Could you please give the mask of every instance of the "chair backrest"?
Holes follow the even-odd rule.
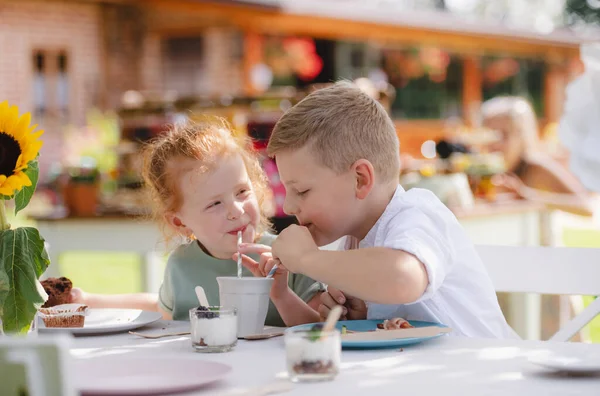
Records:
[[[497,246],[478,245],[477,250],[492,280],[496,291],[503,292],[525,292],[545,294],[568,295],[600,295],[600,249],[588,248],[542,247]]]
[[[491,278],[497,292],[518,292],[563,295],[589,295],[600,296],[600,249],[594,248],[538,247],[503,246],[487,246],[479,245],[477,250]],[[598,298],[560,329],[550,340],[555,341],[568,341],[588,323],[600,313],[600,298]]]

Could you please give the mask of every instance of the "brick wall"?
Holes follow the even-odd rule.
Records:
[[[19,106],[22,112],[34,110],[34,50],[57,53],[62,50],[68,55],[69,105],[68,118],[62,118],[50,110],[44,117],[34,116],[34,121],[46,131],[40,161],[42,182],[46,179],[51,164],[60,161],[63,142],[63,131],[68,123],[80,126],[84,124],[87,111],[95,106],[107,109],[118,108],[123,91],[132,90],[161,92],[170,89],[164,74],[168,73],[162,37],[147,27],[152,27],[151,9],[128,5],[54,0],[0,0],[0,101],[6,100]],[[203,32],[202,67],[194,77],[198,81],[188,82],[196,86],[198,95],[240,94],[243,90],[240,43],[240,32],[228,27],[207,27]],[[160,20],[170,16],[163,13],[153,18]]]
[[[242,58],[238,47],[241,33],[233,28],[225,27],[210,27],[199,33],[190,33],[188,37],[201,37],[201,45],[199,45],[197,54],[190,53],[177,59],[168,59],[168,51],[162,51],[165,66],[164,73],[164,89],[179,91],[179,94],[209,96],[242,94],[243,89],[242,74]],[[196,65],[196,69],[192,69],[192,65]]]
[[[104,70],[106,81],[103,94],[103,104],[108,108],[114,109],[120,105],[122,94],[128,90],[144,90],[144,80],[152,84],[153,72],[158,72],[153,64],[148,63],[153,59],[152,53],[156,51],[151,38],[147,37],[145,18],[145,11],[141,8],[136,6],[112,4],[102,5],[102,41],[104,52]],[[143,55],[148,51],[148,56]]]
[[[206,82],[208,93],[213,95],[224,94],[234,95],[242,93],[243,86],[242,73],[242,60],[236,46],[240,33],[232,28],[219,28],[206,29],[204,37],[205,47],[204,52],[206,68],[206,74],[202,76]]]
[[[100,38],[100,6],[92,3],[80,4],[69,2],[47,0],[43,1],[0,1],[0,96],[0,100],[6,100],[19,106],[21,111],[33,111],[33,78],[34,72],[33,51],[37,49],[51,51],[66,51],[68,58],[69,95],[70,99],[69,119],[79,126],[85,121],[86,109],[90,108],[98,98],[99,88],[102,84],[100,79],[101,63]],[[42,177],[46,176],[49,164],[60,159],[62,136],[62,122],[47,116],[45,120],[35,119],[33,120],[46,130],[41,158]]]

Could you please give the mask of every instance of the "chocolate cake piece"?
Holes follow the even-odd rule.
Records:
[[[48,299],[42,307],[45,308],[53,307],[57,305],[65,304],[70,303],[70,294],[73,286],[71,280],[65,277],[58,278],[49,278],[40,282],[48,295]]]

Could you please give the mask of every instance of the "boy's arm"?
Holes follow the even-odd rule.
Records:
[[[352,250],[338,251],[312,250],[297,260],[280,258],[285,267],[294,272],[298,272],[344,291],[344,292],[369,302],[384,304],[404,304],[413,302],[419,299],[425,292],[429,283],[428,275],[424,265],[413,255],[403,251],[389,248],[375,247]]]

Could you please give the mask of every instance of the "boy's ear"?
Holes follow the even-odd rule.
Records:
[[[359,199],[365,199],[373,188],[375,180],[375,174],[373,165],[368,160],[364,159],[359,159],[352,165],[352,169],[356,182],[356,197]]]
[[[164,217],[167,224],[179,233],[184,236],[189,236],[193,234],[192,230],[185,226],[175,212],[170,211],[165,213]]]

